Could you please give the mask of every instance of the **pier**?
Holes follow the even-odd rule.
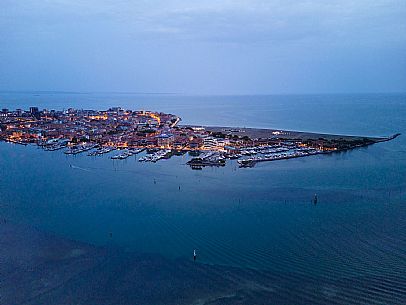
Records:
[[[170,158],[175,155],[184,155],[187,151],[192,158],[185,163],[193,169],[200,170],[205,167],[223,167],[228,160],[236,160],[239,167],[253,167],[256,163],[296,158],[345,151],[395,139],[401,134],[397,134],[387,137],[370,137],[324,134],[268,129],[218,127],[179,125],[181,119],[176,115],[159,112],[126,110],[119,107],[113,107],[107,110],[78,110],[70,108],[66,111],[45,110],[36,112],[34,117],[30,111],[9,111],[0,118],[0,140],[22,145],[35,144],[47,151],[64,150],[65,155],[75,155],[87,152],[87,156],[93,157],[105,155],[117,150],[117,154],[108,156],[113,160],[124,160],[147,149],[147,154],[140,157],[137,161],[155,163],[161,160]]]

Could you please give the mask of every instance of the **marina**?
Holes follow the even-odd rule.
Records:
[[[103,147],[101,148],[100,148],[87,154],[89,156],[100,156],[104,154],[106,154],[114,150],[116,150],[116,148],[110,147]]]
[[[304,104],[298,108],[295,96],[285,112],[274,114],[275,122],[270,124],[269,112],[277,107],[269,96],[269,106],[264,109],[263,97],[252,97],[251,120],[246,122],[230,115],[233,110],[241,119],[247,116],[245,107],[237,107],[239,97],[214,98],[208,111],[203,111],[206,125],[195,128],[183,125],[161,129],[143,136],[142,116],[136,132],[123,129],[129,121],[101,120],[90,123],[84,118],[62,124],[37,122],[29,127],[15,127],[2,132],[0,167],[7,175],[0,175],[2,217],[10,224],[24,223],[79,243],[61,253],[65,243],[57,244],[53,241],[44,250],[54,249],[45,265],[50,275],[47,280],[54,281],[56,258],[66,279],[63,291],[86,280],[85,299],[95,280],[94,269],[89,270],[83,263],[87,256],[80,255],[85,243],[101,247],[100,252],[113,254],[109,267],[100,267],[100,260],[95,259],[97,274],[113,279],[119,287],[131,280],[127,290],[133,303],[137,283],[144,287],[140,279],[140,268],[145,268],[146,258],[157,257],[156,264],[150,269],[152,273],[163,266],[161,256],[168,260],[165,269],[172,275],[178,261],[192,264],[178,269],[180,280],[189,285],[204,266],[224,266],[236,276],[230,279],[245,286],[254,270],[272,280],[267,287],[261,282],[253,281],[254,293],[259,285],[274,295],[273,287],[282,287],[279,295],[289,295],[291,303],[278,297],[275,303],[292,304],[305,293],[306,304],[350,304],[349,299],[365,303],[399,304],[404,296],[404,281],[398,271],[404,269],[404,233],[398,230],[404,226],[405,204],[405,139],[401,135],[392,141],[364,146],[363,137],[327,135],[327,132],[343,134],[364,134],[374,142],[388,134],[405,131],[404,120],[406,110],[397,108],[404,98],[395,101],[390,111],[378,105],[390,105],[391,97],[374,102],[372,98],[363,97],[351,116],[351,108],[340,108],[347,121],[334,123],[328,120],[338,112],[335,107],[323,107],[326,100],[319,98],[320,120],[313,120]],[[33,238],[30,234],[27,239],[27,252],[18,250],[20,243],[5,241],[4,250],[14,245],[9,261],[15,261],[15,253],[44,253],[31,250]],[[44,269],[33,263],[34,274],[28,271],[26,289],[44,279]],[[225,157],[225,166],[195,164],[186,164],[193,158],[216,158]],[[100,146],[75,155],[64,154],[65,149],[86,143]],[[277,160],[253,162],[253,168],[239,168],[238,160],[270,157]],[[371,128],[356,118],[366,109],[376,109],[367,120],[377,128]],[[156,162],[138,162],[144,156],[163,155],[166,149],[172,151]],[[83,267],[72,285],[71,271],[73,259]],[[145,150],[124,159],[110,159],[115,155],[141,148]],[[186,123],[199,120],[194,109],[182,113]],[[263,126],[253,129],[238,127],[209,127],[221,124]],[[116,248],[125,249],[122,265],[117,266]],[[291,115],[296,111],[308,117],[304,126],[298,123],[299,118]],[[164,97],[161,104],[152,104],[151,108],[164,110],[168,97]],[[327,131],[323,134],[292,132],[299,129]],[[87,96],[69,95],[66,100],[79,99],[85,106]],[[132,264],[128,253],[133,251],[139,261],[137,268]],[[26,142],[25,146],[6,142],[9,137]],[[308,155],[284,160],[277,159],[301,152]],[[24,233],[12,235],[6,229],[2,238],[23,237]],[[337,96],[334,104],[345,105],[345,97]],[[224,114],[214,105],[229,105]],[[218,278],[218,273],[207,273],[209,279]],[[280,126],[287,129],[265,129],[271,125]],[[13,302],[11,295],[2,294],[2,298]],[[177,104],[171,111],[178,111],[185,105]],[[169,291],[173,290],[172,277],[168,282]],[[58,106],[49,102],[45,106],[51,109]],[[131,109],[131,103],[124,100],[122,104]],[[7,280],[9,289],[13,289],[12,280]],[[112,288],[110,282],[106,282],[106,291]],[[13,279],[14,270],[10,270],[9,279]],[[193,263],[193,249],[198,256]],[[49,293],[59,291],[50,286]],[[42,298],[33,299],[41,305]],[[194,98],[189,98],[185,104],[193,102]],[[224,271],[225,277],[230,278],[230,273]],[[150,278],[146,272],[141,279]],[[200,277],[192,283],[202,282]],[[246,304],[259,304],[248,300]],[[6,123],[9,128],[16,123]],[[43,256],[37,260],[42,265]],[[315,97],[308,97],[309,104]],[[210,120],[215,114],[217,121]]]
[[[247,158],[242,158],[237,160],[238,164],[242,167],[253,167],[256,163],[260,162],[281,160],[295,158],[304,157],[313,155],[327,153],[323,151],[311,148],[297,148],[293,149],[289,148],[279,148],[275,149],[263,150],[259,152],[262,155],[258,156],[258,151],[254,153],[256,156]]]
[[[205,1],[3,0],[0,9],[0,305],[406,305],[406,0],[351,1],[211,0]]]
[[[49,110],[40,110],[36,107],[31,107],[29,111],[3,109],[3,114],[0,118],[0,140],[24,145],[35,144],[47,151],[64,150],[65,155],[75,155],[87,152],[87,156],[93,157],[111,153],[117,150],[117,154],[108,156],[113,160],[124,160],[147,149],[146,154],[138,159],[139,162],[155,162],[188,152],[193,158],[185,162],[193,169],[201,169],[205,167],[220,167],[225,165],[228,160],[236,160],[241,168],[254,166],[258,163],[345,151],[395,139],[399,134],[388,137],[368,137],[325,134],[269,129],[242,128],[178,125],[181,120],[177,115],[141,110],[127,110],[120,107],[112,107],[106,110],[79,110],[71,108],[63,111]]]
[[[68,149],[64,151],[64,153],[70,155],[74,155],[88,151],[98,147],[98,144],[83,144],[81,145],[77,145],[69,147]]]
[[[171,150],[169,149],[165,149],[167,150],[159,150],[155,152],[151,153],[149,153],[143,157],[142,157],[137,161],[142,162],[154,162],[154,163],[164,158],[172,156],[171,155]]]
[[[125,149],[123,152],[117,155],[112,156],[109,158],[114,159],[123,160],[129,157],[137,154],[143,151],[145,149]],[[113,150],[111,149],[108,152]]]

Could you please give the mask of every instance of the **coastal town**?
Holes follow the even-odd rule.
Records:
[[[68,155],[85,154],[91,157],[107,155],[114,160],[123,160],[135,155],[145,152],[138,158],[138,162],[155,162],[177,155],[190,154],[190,160],[186,163],[193,169],[201,169],[207,166],[224,166],[228,160],[235,160],[240,167],[251,167],[260,162],[303,157],[312,155],[338,152],[390,140],[398,136],[374,138],[366,137],[332,135],[265,129],[222,127],[211,127],[180,125],[181,118],[175,115],[159,112],[126,110],[119,107],[113,107],[107,110],[87,110],[70,108],[66,110],[40,110],[35,106],[27,110],[18,109],[14,110],[2,109],[0,113],[0,140],[23,145],[35,144],[47,151],[61,150]]]

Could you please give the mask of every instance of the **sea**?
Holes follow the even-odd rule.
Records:
[[[115,247],[132,252],[158,254],[169,259],[189,259],[196,248],[200,263],[259,270],[280,274],[287,278],[300,278],[304,283],[295,293],[310,296],[317,293],[306,289],[306,281],[360,279],[367,279],[374,284],[372,289],[360,287],[352,290],[347,299],[358,299],[361,304],[397,304],[406,298],[406,94],[270,95],[212,96],[200,95],[125,93],[38,92],[0,92],[0,108],[10,109],[35,107],[60,110],[69,108],[88,109],[105,109],[116,106],[127,109],[160,111],[181,116],[181,124],[216,126],[251,127],[363,136],[389,136],[401,132],[397,139],[345,152],[261,163],[252,168],[239,168],[235,160],[228,161],[225,167],[192,170],[187,164],[188,154],[153,163],[137,162],[142,154],[123,160],[111,160],[109,155],[89,157],[84,153],[69,157],[61,151],[47,152],[33,145],[24,146],[0,142],[0,216],[13,222],[31,226],[58,236],[99,246]],[[317,204],[312,203],[315,193],[318,198]]]

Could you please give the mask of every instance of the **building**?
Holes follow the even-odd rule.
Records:
[[[3,109],[2,109],[0,113],[0,117],[7,117],[8,115],[9,110],[5,108]]]
[[[203,138],[203,145],[205,149],[214,150],[219,149],[221,149],[229,142],[222,138],[217,138],[209,136]]]
[[[39,112],[38,107],[30,107],[30,113],[33,114],[33,115],[38,113]]]
[[[157,145],[161,147],[169,148],[172,144],[174,141],[174,135],[172,134],[168,134],[165,133],[161,134],[156,137],[157,139]]]

